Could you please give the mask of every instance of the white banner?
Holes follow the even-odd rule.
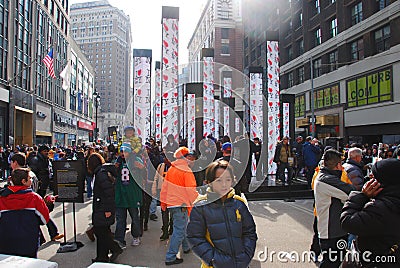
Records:
[[[285,136],[289,137],[290,135],[289,120],[289,116],[290,112],[289,103],[283,103],[283,136]]]
[[[230,118],[229,113],[229,106],[224,106],[223,109],[223,119],[224,135],[230,136],[229,123]]]
[[[223,97],[226,98],[231,98],[232,96],[232,78],[228,77],[224,77],[223,82],[224,86],[223,93]]]
[[[156,68],[155,73],[155,135],[156,141],[161,140],[161,70]]]
[[[178,140],[178,108],[177,104],[178,94],[178,36],[179,31],[178,26],[178,19],[164,18],[162,20],[162,72],[161,79],[162,115],[162,144],[167,144],[167,135],[172,134],[177,142]]]
[[[220,101],[218,100],[214,100],[215,102],[215,116],[214,129],[215,127],[214,136],[217,140],[218,139],[220,134],[219,133],[220,116]]]
[[[150,94],[151,63],[151,57],[134,57],[134,122],[134,127],[136,131],[137,136],[141,138],[144,143],[149,136],[151,135],[150,130],[150,119],[151,111]]]
[[[235,133],[239,133],[240,131],[240,118],[235,118]]]
[[[280,83],[279,78],[280,73],[279,64],[279,49],[278,42],[274,41],[267,41],[267,76],[268,98],[268,174],[275,174],[276,170],[276,165],[273,161],[276,147],[277,143],[280,139],[280,117],[279,106],[280,108],[279,97],[280,91],[279,87]]]
[[[187,131],[188,137],[188,146],[189,150],[194,150],[196,149],[196,145],[195,134],[196,133],[195,126],[195,94],[187,94],[187,125],[188,133]]]
[[[260,138],[260,140],[263,140],[263,99],[262,86],[263,88],[262,79],[262,73],[250,73],[250,93],[249,91],[250,99],[250,139],[254,139],[256,137]]]
[[[213,62],[213,57],[204,57],[203,60],[203,118],[203,136],[207,136],[214,133],[215,129],[214,122],[215,124],[214,115],[214,109],[215,111],[214,102],[214,80],[213,75],[214,77]]]

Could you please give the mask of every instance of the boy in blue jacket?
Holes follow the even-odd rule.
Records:
[[[31,188],[32,181],[29,175],[30,170],[25,168],[14,169],[11,175],[11,185],[1,191],[0,196],[0,254],[14,255],[26,257],[36,258],[39,246],[39,237],[40,225],[46,224],[49,220],[49,211],[42,197],[34,192]]]
[[[210,186],[205,196],[200,197],[192,211],[190,216],[190,220],[187,230],[187,236],[194,252],[202,261],[202,267],[220,267],[243,268],[248,267],[254,255],[257,240],[256,227],[253,218],[248,209],[243,199],[235,194],[232,185],[234,181],[234,173],[232,168],[227,161],[222,160],[211,163],[207,168],[206,173],[206,179]]]

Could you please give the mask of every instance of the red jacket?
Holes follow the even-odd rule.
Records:
[[[32,189],[25,186],[9,186],[9,187],[1,191],[0,202],[0,253],[5,254],[22,256],[35,258],[39,247],[39,226],[42,224],[46,224],[49,220],[49,211],[42,197],[32,191]]]
[[[161,191],[160,195],[160,199],[164,207],[187,207],[190,212],[192,206],[198,195],[196,188],[196,183],[195,178],[192,171],[189,167],[186,159],[178,159],[172,163],[166,175]]]

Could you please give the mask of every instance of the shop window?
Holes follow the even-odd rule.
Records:
[[[314,108],[317,109],[327,108],[333,106],[338,105],[340,101],[339,94],[339,85],[334,85],[327,87],[318,89],[314,91]]]
[[[392,100],[392,69],[385,69],[378,71],[372,72],[347,81],[347,104],[348,108],[361,106],[383,102]]]

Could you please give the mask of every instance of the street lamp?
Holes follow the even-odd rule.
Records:
[[[96,90],[93,94],[94,103],[95,107],[95,124],[96,126],[95,131],[95,135],[94,135],[96,142],[98,139],[98,134],[99,130],[98,125],[98,108],[100,104],[100,95]]]

